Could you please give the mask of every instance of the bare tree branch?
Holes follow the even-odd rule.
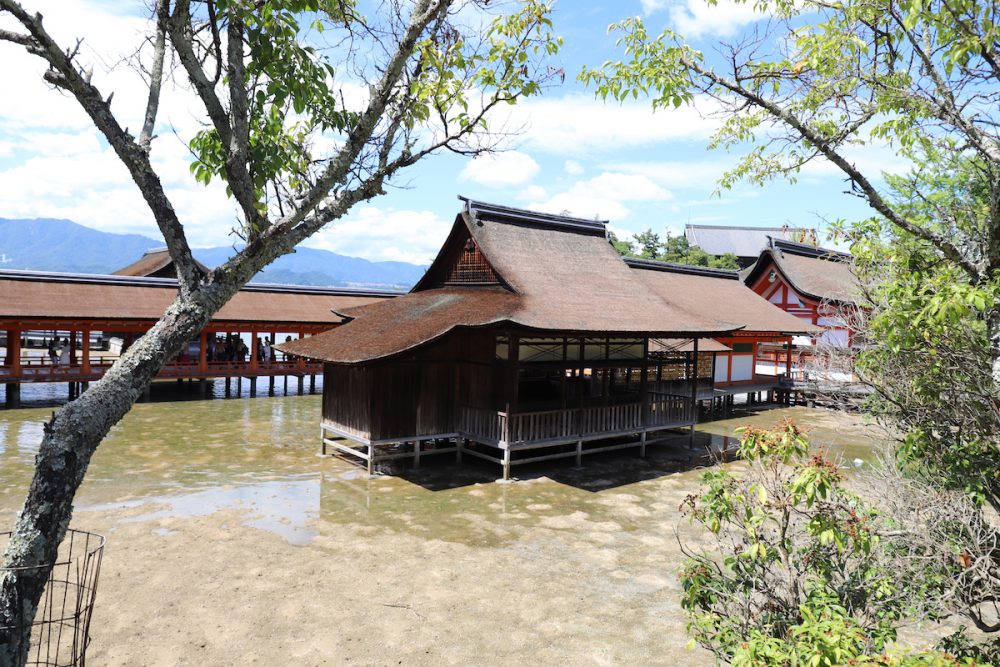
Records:
[[[679,59],[684,66],[762,109],[791,128],[803,139],[810,143],[850,178],[864,194],[872,207],[899,227],[931,243],[966,272],[976,282],[987,279],[976,264],[968,259],[949,239],[907,219],[895,211],[866,177],[842,156],[829,140],[811,128],[788,109],[716,73],[693,59],[683,56]]]
[[[153,64],[150,72],[149,91],[143,125],[138,142],[140,147],[148,152],[153,136],[160,98],[163,77],[164,61],[166,49],[166,37],[169,0],[157,0],[156,11],[156,34],[154,44]]]

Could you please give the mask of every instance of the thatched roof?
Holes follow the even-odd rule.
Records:
[[[32,319],[128,320],[156,321],[177,295],[177,283],[175,279],[128,277],[19,271],[0,271],[0,318]],[[338,324],[342,319],[333,310],[385,300],[394,294],[379,291],[256,284],[245,287],[215,315],[213,321],[224,321],[265,323]]]
[[[754,292],[740,280],[738,272],[714,269],[647,260],[627,259],[626,263],[633,269],[649,290],[665,301],[674,303],[681,307],[706,313],[721,313],[728,319],[740,322],[744,327],[742,333],[750,332],[792,334],[813,334],[821,330],[771,304]]]
[[[761,254],[756,263],[745,272],[744,282],[749,285],[755,283],[762,274],[773,265],[791,286],[801,294],[819,301],[827,301],[856,304],[859,299],[859,284],[851,265],[851,256],[846,253],[772,238],[769,245]]]
[[[388,304],[352,310],[346,313],[353,319],[338,329],[282,346],[283,350],[306,357],[339,363],[355,363],[393,356],[424,344],[452,329],[493,324],[541,332],[617,335],[650,335],[660,337],[687,338],[719,335],[742,328],[742,323],[665,301],[646,287],[608,242],[604,222],[540,213],[466,200],[464,206],[438,256],[412,291]],[[450,299],[448,308],[426,310],[427,304],[445,304],[430,297]],[[364,340],[363,354],[357,350]]]

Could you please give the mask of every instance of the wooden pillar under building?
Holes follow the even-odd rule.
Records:
[[[296,365],[299,370],[305,370],[305,358],[300,356],[299,355]],[[303,331],[297,332],[298,338],[300,340],[305,337]],[[301,387],[301,381],[300,383],[300,389],[299,393],[302,394]]]
[[[645,337],[643,345],[643,363],[640,374],[640,394],[642,407],[641,418],[642,433],[641,438],[640,453],[640,457],[645,457],[645,445],[647,429],[650,421],[649,416],[648,366],[649,364],[649,339]],[[629,379],[631,379],[631,372],[629,372]]]
[[[70,351],[69,356],[69,367],[77,366],[77,362],[76,353],[77,352],[76,335],[77,332],[70,330],[69,333],[69,347]]]
[[[696,336],[693,340],[693,365],[691,399],[691,415],[692,423],[689,429],[689,447],[694,448],[694,443],[695,425],[697,421],[698,411],[697,407],[698,399],[699,362],[698,355],[698,339]]]
[[[304,375],[299,375],[297,379],[298,381],[298,389],[297,391],[298,395],[303,395],[304,391]]]
[[[91,372],[90,353],[90,337],[91,333],[90,329],[83,329],[82,334],[81,367],[81,372],[84,376],[88,376]]]
[[[20,354],[21,356],[20,339],[21,332],[18,330],[7,330],[7,342],[6,353],[4,364],[9,370],[9,374],[13,377],[19,376],[21,371]],[[9,408],[16,408],[20,406],[20,383],[14,382],[8,382],[5,386],[5,406]]]
[[[792,344],[790,339],[786,343],[786,376],[789,381],[793,380],[792,379],[792,369],[791,365],[792,355]]]
[[[269,396],[274,396],[275,392],[275,377],[272,373],[269,377]]]
[[[199,362],[198,366],[199,372],[203,377],[208,373],[207,358],[207,350],[208,338],[206,330],[201,330],[199,337]]]
[[[16,377],[20,375],[21,371],[21,346],[20,344],[21,330],[7,330],[6,366],[10,368],[10,375]]]
[[[257,371],[259,366],[258,359],[259,349],[257,331],[251,331],[250,367],[251,371]]]
[[[311,395],[315,394],[315,385],[316,375],[311,373],[309,383],[309,394]]]

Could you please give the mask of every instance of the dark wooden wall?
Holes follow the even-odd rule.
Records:
[[[459,331],[408,355],[361,366],[326,365],[324,387],[323,418],[366,434],[371,440],[392,440],[456,432],[461,406],[495,407],[495,332]]]
[[[323,418],[346,427],[359,435],[367,437],[371,422],[371,375],[369,367],[326,364],[324,368],[323,407]]]

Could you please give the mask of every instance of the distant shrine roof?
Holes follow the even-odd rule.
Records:
[[[816,236],[815,229],[784,226],[778,227],[755,227],[747,226],[686,224],[685,235],[690,245],[700,248],[707,253],[713,255],[722,255],[730,253],[739,257],[756,257],[764,248],[768,247],[769,239],[774,238],[789,239],[796,237]]]
[[[777,239],[770,239],[768,247],[763,251],[755,264],[748,268],[744,274],[746,284],[753,284],[772,263],[799,293],[820,301],[825,300],[855,304],[861,296],[857,277],[853,271],[850,254],[834,250]]]
[[[726,270],[628,258],[625,263],[633,268],[649,290],[661,297],[664,301],[674,303],[684,308],[706,312],[724,313],[726,318],[743,323],[746,331],[779,333],[797,335],[813,334],[821,330],[771,304],[740,281],[738,272]]]

